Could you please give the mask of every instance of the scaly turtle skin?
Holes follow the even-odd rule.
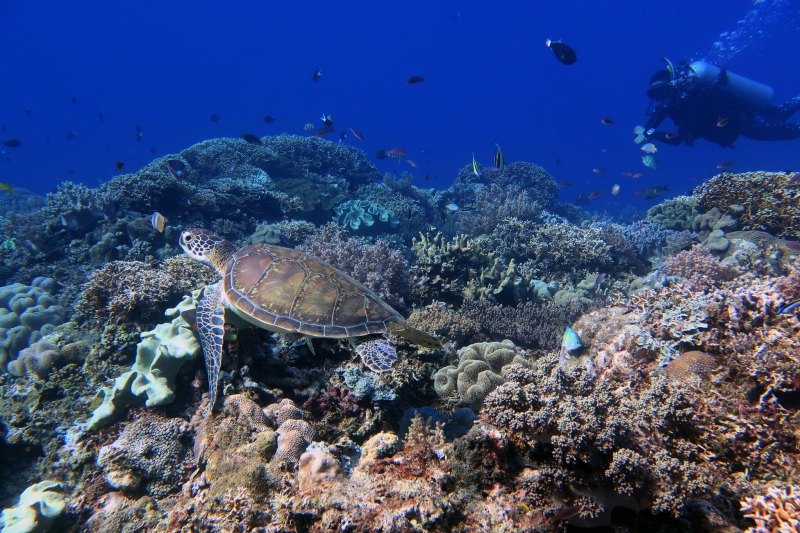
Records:
[[[321,261],[292,249],[263,244],[249,245],[237,251],[233,244],[211,232],[201,229],[191,229],[181,232],[180,245],[189,256],[214,266],[222,276],[218,289],[202,298],[197,304],[196,317],[208,373],[212,410],[216,397],[224,330],[224,312],[226,308],[254,326],[280,333],[296,333],[309,337],[332,338],[352,338],[366,335],[392,333],[424,347],[432,348],[442,345],[439,339],[409,326],[402,316],[352,277]]]

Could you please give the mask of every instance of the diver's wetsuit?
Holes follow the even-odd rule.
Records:
[[[725,147],[730,146],[741,135],[756,140],[790,140],[800,138],[800,123],[788,122],[789,118],[800,109],[800,95],[780,106],[772,106],[758,109],[716,86],[702,88],[687,75],[686,64],[681,64],[674,81],[669,84],[668,94],[662,92],[663,98],[658,100],[645,127],[647,131],[657,128],[668,115],[678,127],[677,135],[657,131],[647,136],[669,144],[678,145],[684,142],[691,146],[696,139],[702,138]]]

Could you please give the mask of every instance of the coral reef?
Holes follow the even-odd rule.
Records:
[[[66,504],[64,495],[65,489],[61,483],[50,481],[42,481],[26,489],[21,495],[17,507],[3,510],[0,522],[3,533],[43,533],[49,530],[55,519],[59,517],[65,510]]]
[[[0,287],[0,369],[5,370],[8,363],[16,360],[21,351],[30,347],[64,321],[65,311],[50,293],[56,288],[56,282],[48,278],[35,278],[30,286],[19,284]]]
[[[746,518],[752,518],[756,523],[755,528],[748,528],[746,533],[773,532],[783,533],[797,531],[800,526],[800,488],[792,487],[783,490],[773,487],[764,495],[760,495],[753,498],[746,498],[742,501],[741,510]]]
[[[680,196],[664,201],[648,209],[647,214],[647,220],[658,224],[667,229],[678,230],[686,230],[692,228],[696,216],[700,214],[697,208],[697,202],[695,198],[691,196]]]
[[[372,227],[376,220],[389,224],[389,228],[394,229],[399,226],[399,221],[394,211],[385,208],[372,201],[366,200],[349,200],[340,204],[334,208],[334,214],[333,218],[334,222],[344,227],[348,227],[353,230],[358,230],[363,225],[367,227]]]

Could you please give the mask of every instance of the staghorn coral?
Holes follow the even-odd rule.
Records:
[[[139,417],[125,427],[117,440],[99,450],[97,461],[105,473],[107,481],[116,488],[124,488],[118,484],[118,480],[142,479],[145,493],[158,498],[163,497],[179,488],[179,484],[193,464],[191,448],[182,441],[188,432],[189,426],[184,420],[177,418],[170,419],[151,413],[140,411]],[[132,483],[123,487],[129,490],[137,488],[138,483]]]
[[[765,494],[746,498],[741,502],[741,510],[746,518],[753,519],[757,525],[748,529],[745,533],[759,533],[763,532],[778,533],[797,533],[800,529],[800,488],[792,486],[785,489],[774,487],[770,488]]]
[[[405,307],[404,299],[410,295],[407,276],[408,267],[403,253],[390,247],[387,241],[381,240],[371,244],[353,237],[346,239],[346,232],[341,228],[327,224],[296,249],[330,264],[353,277],[392,306]]]
[[[482,322],[477,317],[468,317],[442,302],[434,302],[424,307],[414,310],[408,319],[409,326],[426,330],[439,337],[463,344],[465,340],[474,338],[483,328]]]
[[[740,174],[724,173],[720,174],[703,183],[694,192],[699,209],[705,214],[715,208],[723,214],[733,213],[743,230],[763,230],[782,237],[800,237],[800,188],[791,186],[789,182],[791,175],[784,173],[760,172],[749,172]]]
[[[458,366],[445,366],[434,375],[434,387],[439,396],[445,398],[457,392],[459,397],[462,402],[473,405],[479,405],[488,394],[504,381],[503,375],[511,365],[519,365],[530,367],[530,363],[523,357],[517,354],[513,342],[506,340],[502,342],[478,343],[463,348],[458,351],[459,361]]]

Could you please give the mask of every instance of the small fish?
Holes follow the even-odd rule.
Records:
[[[163,233],[165,226],[165,218],[160,213],[156,211],[151,216],[150,220],[152,227],[158,231],[159,233]]]
[[[600,122],[604,125],[614,125],[614,121],[612,119],[608,118],[603,118]]]
[[[69,140],[73,139],[76,133],[75,131],[71,131],[67,133],[65,137],[65,140],[69,141]]]
[[[137,132],[141,132],[141,129],[139,125],[137,125],[136,124],[135,129]]]
[[[210,120],[214,123],[215,123],[220,120],[221,117],[216,114],[212,114],[210,117]]]
[[[559,165],[561,162],[562,161],[561,158],[556,158],[554,162],[557,165]]]
[[[8,192],[9,194],[13,194],[13,184],[9,184],[3,183],[0,182],[0,190]]]
[[[677,132],[667,132],[665,133],[664,134],[664,138],[668,140],[671,139],[679,137]]]
[[[291,247],[291,243],[289,238],[287,234],[283,233],[280,233],[279,236],[281,243],[288,247]]]
[[[426,174],[425,179],[425,181],[429,181],[429,174]]]
[[[570,351],[574,351],[579,349],[583,347],[582,343],[579,336],[575,330],[568,326],[567,326],[563,336],[562,341],[561,348]]]
[[[408,159],[406,160],[409,165],[415,168],[417,168],[418,165],[412,160],[410,159]]]
[[[178,171],[169,163],[167,163],[167,169],[170,175],[175,178],[177,179],[179,176]]]
[[[782,244],[786,247],[793,250],[800,251],[800,241],[787,241]]]
[[[335,130],[332,126],[324,126],[318,130],[315,134],[316,137],[321,137]]]
[[[73,95],[71,97],[71,101],[73,105],[77,105],[77,100],[73,93]]]
[[[636,126],[633,130],[634,135],[642,135],[645,133],[645,129],[644,127],[639,125],[640,126]]]
[[[581,510],[581,506],[574,506],[569,506],[562,509],[554,515],[549,518],[548,520],[551,524],[557,521],[567,519],[579,514]]]
[[[588,196],[589,201],[596,198],[603,194],[605,192],[602,190],[598,190],[593,192]]]
[[[800,308],[800,301],[796,301],[782,308],[779,312],[779,314],[788,314],[793,312],[799,308]]]
[[[354,128],[350,126],[347,127],[358,140],[363,140],[364,138],[363,134],[361,132]]]
[[[635,194],[642,196],[646,199],[650,200],[655,198],[663,194],[667,191],[668,187],[667,185],[663,186],[657,186],[648,188],[644,190],[636,191]]]
[[[238,162],[239,161],[235,161],[230,165],[229,170],[231,172],[232,172],[237,168]]]
[[[310,123],[306,123],[304,127],[305,131],[311,131],[315,129],[315,128],[314,124]]]
[[[103,112],[98,112],[98,119],[99,121],[103,121]]]
[[[790,178],[788,182],[789,184],[793,184],[800,183],[800,173],[794,173]]]
[[[573,185],[573,183],[569,182],[562,182],[558,184],[560,188],[572,187]]]
[[[637,179],[641,178],[645,176],[645,173],[641,172],[637,172],[632,175],[631,178],[636,179]]]
[[[475,159],[474,153],[473,151],[472,158],[472,166],[473,172],[475,176],[480,176],[477,163]]]
[[[501,171],[504,167],[504,158],[500,148],[498,144],[496,144],[497,148],[496,155],[495,153],[494,160],[495,166]]]
[[[444,207],[448,210],[453,212],[461,210],[460,209],[460,208],[457,204],[453,203],[451,203]]]
[[[345,141],[347,134],[346,132],[341,132],[339,136],[339,140],[340,144],[344,139]]]
[[[124,162],[120,161],[117,161],[115,165],[116,170],[121,173],[124,169]]]
[[[455,13],[449,17],[449,20],[455,22],[459,19],[460,15],[460,13]]]
[[[313,82],[318,82],[322,75],[321,69],[317,69],[313,74],[311,79],[312,79]]]
[[[620,191],[620,187],[618,184],[614,184],[611,189],[611,194],[614,196],[618,195]]]
[[[485,168],[486,171],[494,173],[495,172],[500,172],[500,170],[502,170],[495,166],[493,166]]]
[[[412,85],[420,83],[425,81],[425,78],[418,76],[412,76],[406,81],[406,85]]]
[[[716,126],[721,128],[722,127],[726,126],[729,122],[729,117],[724,117],[722,118],[721,118],[717,121]]]
[[[150,148],[150,153],[153,155],[155,155],[157,152],[155,148],[153,147]]]
[[[604,273],[600,273],[597,277],[594,283],[595,288],[599,287],[602,282],[603,282],[607,275]]]
[[[271,115],[266,115],[265,117],[264,115],[263,121],[268,124],[270,124],[274,122],[275,121],[275,117]]]
[[[21,142],[17,139],[10,139],[8,140],[3,142],[2,145],[11,148],[16,148],[21,146]]]
[[[31,108],[26,108],[25,112],[26,114],[26,115],[30,116],[31,114]]]
[[[240,137],[248,143],[253,144],[262,145],[262,143],[260,139],[256,136],[252,134],[248,133],[243,133]]]
[[[720,169],[726,168],[731,166],[734,165],[734,162],[727,161],[717,164],[715,168]]]
[[[652,143],[647,143],[641,146],[641,150],[645,152],[645,153],[652,154],[657,153],[657,147]]]
[[[576,204],[579,205],[587,205],[589,204],[589,200],[588,200],[583,192],[581,192],[576,199]]]
[[[321,119],[323,121],[324,125],[329,127],[333,127],[332,117],[330,114],[326,116],[323,112]]]
[[[646,156],[642,156],[642,161],[645,166],[654,170],[657,169],[658,164],[657,160],[654,156],[650,155],[644,155]]]
[[[591,170],[595,173],[603,175],[607,175],[607,171],[605,169],[601,168],[598,167]]]
[[[399,159],[401,159],[406,153],[407,152],[403,149],[399,148],[394,148],[390,149],[385,151],[385,152],[387,156],[393,157]]]
[[[552,41],[548,38],[545,42],[546,46],[550,47],[557,59],[562,63],[566,65],[574,64],[577,60],[576,52],[571,47],[560,41]]]
[[[136,140],[137,142],[141,140],[143,135],[140,131],[136,136]]]
[[[625,177],[632,177],[633,175],[633,173],[629,171],[626,171],[621,173],[621,175]]]

